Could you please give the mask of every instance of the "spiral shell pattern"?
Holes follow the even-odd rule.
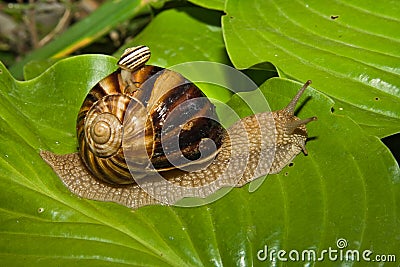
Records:
[[[84,127],[85,135],[85,139],[88,144],[89,149],[93,152],[93,154],[99,157],[108,157],[114,155],[120,147],[122,142],[122,123],[125,111],[130,101],[130,97],[118,94],[114,95],[108,95],[98,101],[91,107],[86,116]]]
[[[131,183],[131,179],[128,167],[126,165],[121,147],[123,131],[122,123],[123,121],[125,110],[130,101],[130,97],[122,94],[115,85],[111,87],[112,81],[104,80],[97,84],[95,88],[91,90],[84,102],[79,113],[77,123],[77,132],[79,144],[79,152],[84,163],[93,174],[100,179],[110,183],[109,177],[114,177],[114,183],[123,184]],[[102,86],[109,85],[106,89]]]

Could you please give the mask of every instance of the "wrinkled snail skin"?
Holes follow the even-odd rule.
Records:
[[[307,132],[305,125],[317,117],[302,120],[294,116],[294,109],[301,96],[311,81],[306,83],[285,109],[272,112],[266,112],[242,118],[226,130],[217,122],[214,107],[204,96],[198,88],[179,74],[162,68],[144,65],[150,56],[150,52],[147,47],[142,46],[125,50],[119,62],[120,69],[100,81],[88,94],[77,117],[77,131],[79,143],[79,152],[65,155],[59,155],[46,151],[41,151],[40,155],[53,169],[72,193],[87,199],[116,202],[131,208],[160,203],[160,200],[154,199],[151,194],[166,196],[167,203],[171,204],[185,196],[205,197],[224,186],[241,186],[261,176],[271,173],[278,173],[302,151],[307,154],[305,147]],[[179,112],[189,118],[189,122],[182,127],[180,120],[174,121],[168,136],[179,135],[179,143],[185,158],[195,162],[191,165],[181,167],[190,167],[194,171],[182,171],[172,165],[163,153],[160,137],[160,132],[164,122],[162,118],[168,117],[174,108],[188,99],[206,99],[199,102],[199,106],[194,108],[195,112],[184,110]],[[138,135],[145,136],[145,153],[137,153],[137,160],[127,165],[123,147],[135,147],[134,141]],[[210,139],[215,143],[217,152],[201,148],[201,140]],[[145,181],[146,192],[131,176],[131,171],[139,179]],[[171,186],[157,179],[159,172]],[[137,113],[124,113],[128,106]],[[133,124],[125,125],[126,119]],[[154,169],[149,168],[149,159]],[[172,89],[166,93],[166,86]],[[166,113],[159,114],[160,109]],[[168,138],[162,141],[169,142]]]

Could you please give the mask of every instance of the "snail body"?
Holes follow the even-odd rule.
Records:
[[[305,147],[307,132],[305,125],[317,117],[302,120],[294,116],[294,109],[300,97],[311,81],[306,83],[285,109],[277,111],[261,113],[243,118],[227,129],[223,128],[218,121],[214,106],[196,86],[178,73],[158,67],[145,65],[150,56],[149,48],[143,46],[127,49],[118,62],[120,68],[96,84],[86,97],[77,118],[77,133],[80,152],[60,156],[47,151],[41,151],[42,158],[51,166],[71,192],[81,197],[90,199],[116,202],[132,208],[161,202],[171,204],[186,196],[204,197],[224,186],[241,186],[263,175],[280,172],[294,157],[302,151],[307,154]]]

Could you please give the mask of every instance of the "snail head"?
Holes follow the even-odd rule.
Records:
[[[307,129],[305,125],[310,122],[317,120],[317,117],[312,117],[304,119],[300,119],[294,115],[295,108],[300,98],[304,92],[307,87],[311,84],[311,80],[308,80],[298,92],[295,96],[285,108],[277,111],[273,112],[276,128],[276,144],[278,148],[285,147],[295,147],[299,148],[307,155],[308,153],[305,147],[305,142],[308,137]]]

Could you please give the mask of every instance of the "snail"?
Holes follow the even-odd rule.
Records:
[[[40,155],[52,168],[72,193],[87,199],[116,202],[131,208],[160,203],[172,204],[186,196],[204,198],[224,186],[240,186],[269,173],[278,173],[302,151],[307,154],[305,145],[308,135],[305,125],[318,118],[299,119],[294,114],[294,109],[302,94],[312,81],[308,80],[287,106],[281,110],[261,113],[242,118],[226,129],[218,121],[214,105],[205,96],[200,89],[177,72],[155,66],[145,65],[150,57],[150,50],[145,45],[126,49],[118,62],[119,69],[103,79],[92,88],[86,97],[78,114],[77,121],[78,152],[61,156],[45,150],[40,151]]]

